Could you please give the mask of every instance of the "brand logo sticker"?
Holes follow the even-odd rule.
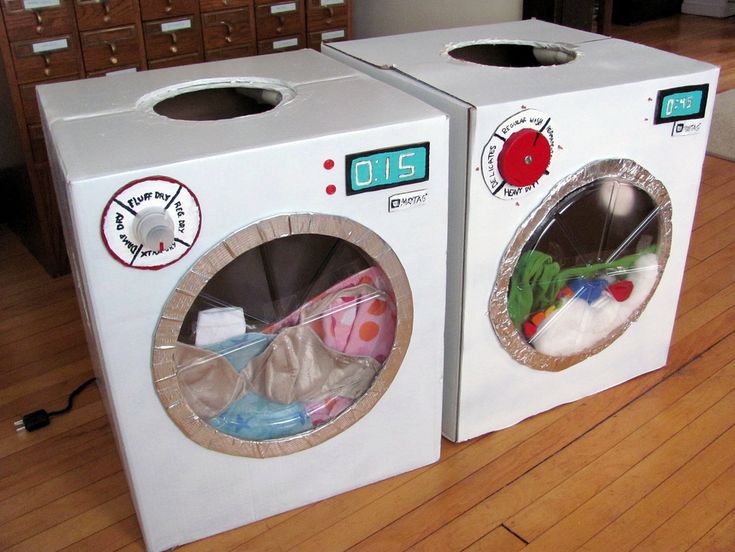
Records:
[[[424,189],[415,191],[398,194],[389,197],[389,212],[402,211],[408,209],[425,205],[428,199],[428,191]]]
[[[699,133],[702,127],[702,122],[701,121],[697,122],[677,122],[673,124],[672,135],[673,137],[682,136],[693,135]]]

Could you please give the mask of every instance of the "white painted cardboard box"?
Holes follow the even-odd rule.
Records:
[[[449,439],[462,440],[515,424],[526,417],[600,391],[665,365],[687,252],[719,70],[710,65],[619,40],[534,20],[502,24],[434,31],[325,45],[323,52],[413,94],[450,115],[450,192],[445,389],[443,432]],[[656,204],[661,251],[670,246],[668,259],[646,307],[593,348],[576,355],[540,356],[512,324],[507,311],[509,282],[525,238],[551,221],[565,194],[613,177],[637,196],[669,196]],[[518,130],[530,131],[531,149],[542,135],[547,153],[522,156],[504,148],[512,137],[514,147],[524,143]],[[516,186],[499,170],[505,153],[507,173],[521,174]],[[531,169],[540,163],[538,173],[522,176],[525,162]],[[510,170],[507,160],[515,155],[516,165]]]
[[[440,432],[446,239],[448,119],[443,113],[393,88],[312,51],[301,51],[38,87],[41,112],[74,275],[97,372],[117,439],[147,548],[161,550],[254,521],[433,462],[439,456]],[[250,238],[254,244],[290,235],[336,231],[394,279],[399,322],[393,349],[369,391],[348,410],[325,426],[262,446],[219,434],[194,416],[173,418],[187,409],[175,384],[166,340],[175,337],[177,300],[190,301],[186,287],[220,265]],[[211,88],[261,92],[260,100],[278,104],[264,113],[219,120],[177,120],[156,113],[158,101]],[[177,212],[164,211],[188,237],[154,249],[136,241],[127,206],[156,205],[157,195],[178,194]],[[403,165],[381,179],[368,180],[364,159],[387,163],[392,156]],[[425,156],[425,165],[410,164],[416,151]],[[298,259],[314,253],[296,251]],[[349,189],[358,185],[370,193]],[[381,380],[388,367],[394,372]]]

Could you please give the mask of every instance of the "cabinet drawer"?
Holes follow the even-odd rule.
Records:
[[[10,41],[25,40],[30,40],[42,37],[47,37],[72,33],[74,29],[74,15],[70,0],[2,0],[2,6],[5,17],[6,30]]]
[[[259,40],[257,49],[259,54],[265,54],[300,49],[305,47],[305,35],[301,34],[292,36],[275,38],[264,40]]]
[[[202,52],[199,24],[196,18],[192,17],[149,22],[144,23],[145,47],[148,60],[157,60],[177,56]]]
[[[200,0],[200,8],[201,12],[207,12],[235,8],[247,7],[249,8],[251,4],[251,0]]]
[[[197,9],[197,0],[140,0],[141,16],[144,21],[163,18],[173,17],[181,15],[188,15],[196,13]]]
[[[68,35],[50,40],[42,40],[18,42],[11,45],[11,49],[17,80],[20,84],[36,81],[50,80],[65,76],[80,76],[80,59],[77,42]]]
[[[36,91],[37,84],[33,83],[19,86],[19,92],[24,114],[26,119],[26,123],[31,124],[40,123],[40,115]],[[58,79],[53,81],[44,81],[44,85],[53,82],[62,82],[72,80],[76,77],[69,78]]]
[[[140,62],[140,45],[137,28],[133,25],[123,27],[93,31],[88,31],[81,33],[81,44],[85,68],[87,72],[109,70],[119,66],[133,65]]]
[[[202,14],[202,30],[205,49],[224,48],[228,46],[241,45],[254,40],[252,22],[249,11],[245,8]]]
[[[245,57],[255,55],[256,53],[255,43],[253,42],[246,45],[208,50],[205,53],[205,57],[206,61],[214,61]]]
[[[305,29],[305,21],[303,5],[303,0],[299,0],[268,2],[263,2],[259,0],[255,7],[257,36],[259,40],[283,36],[288,36],[303,33]]]
[[[342,28],[325,30],[316,32],[310,32],[308,35],[308,47],[319,51],[322,43],[342,41],[347,39],[347,28]]]
[[[150,61],[148,62],[149,69],[154,69],[198,63],[203,61],[203,55],[199,52],[190,54],[182,55]]]
[[[134,5],[133,0],[75,0],[75,7],[78,27],[80,31],[92,30],[103,28],[115,27],[134,23],[138,17]]]
[[[310,32],[340,27],[346,28],[348,26],[349,14],[347,0],[307,0],[307,26]]]

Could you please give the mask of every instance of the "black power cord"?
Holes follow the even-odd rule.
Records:
[[[69,412],[72,408],[75,397],[81,393],[84,389],[96,381],[96,378],[91,378],[72,391],[68,398],[67,406],[63,409],[49,412],[44,409],[35,411],[23,416],[21,419],[13,422],[17,432],[24,431],[31,432],[49,425],[51,417]]]

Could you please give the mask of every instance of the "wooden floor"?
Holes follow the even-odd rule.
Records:
[[[687,271],[668,366],[593,397],[555,409],[500,432],[460,444],[444,442],[440,463],[184,547],[188,551],[275,550],[323,551],[340,550],[513,551],[518,550],[659,551],[735,551],[735,249],[735,163],[707,157]],[[13,420],[36,408],[60,408],[68,392],[91,375],[71,278],[49,279],[8,230],[0,231],[0,548],[16,550],[142,550],[143,544],[115,445],[96,388],[85,390],[72,413],[55,419],[49,428],[30,434],[15,434]],[[735,87],[735,21],[682,16],[629,28],[614,28],[614,34],[723,65],[720,91]]]

